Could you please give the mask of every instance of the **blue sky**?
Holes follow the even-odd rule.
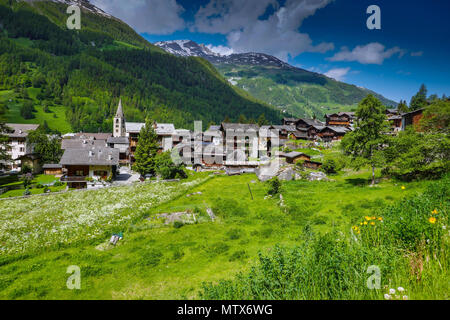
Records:
[[[448,16],[450,9],[450,1],[432,0],[425,1],[389,0],[246,0],[157,0],[91,0],[94,4],[125,21],[151,42],[182,39],[189,39],[212,46],[214,50],[222,53],[251,51],[271,54],[295,66],[324,74],[345,82],[368,88],[396,101],[403,99],[408,101],[417,91],[421,83],[425,83],[430,93],[450,95],[450,20]],[[370,15],[365,12],[369,5],[378,5],[381,11],[381,30],[369,30],[365,23]]]

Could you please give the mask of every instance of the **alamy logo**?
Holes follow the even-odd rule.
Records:
[[[68,289],[72,290],[77,289],[77,290],[81,289],[81,272],[80,267],[75,265],[70,265],[67,269],[66,273],[71,274],[68,278],[66,284]]]
[[[375,289],[380,289],[381,285],[381,272],[379,267],[375,265],[372,265],[368,267],[366,272],[369,274],[373,274],[368,278],[366,283],[368,288],[372,290]]]
[[[368,29],[370,30],[377,29],[381,29],[381,10],[379,6],[375,5],[370,5],[367,9],[366,13],[372,15],[368,17],[366,24]]]
[[[71,14],[68,18],[66,24],[68,29],[73,30],[80,30],[81,28],[81,12],[80,8],[76,5],[72,5],[67,8],[66,12],[67,14]]]

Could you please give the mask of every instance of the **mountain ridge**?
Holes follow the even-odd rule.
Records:
[[[397,103],[369,89],[335,80],[319,73],[313,72],[296,67],[284,62],[273,56],[267,54],[250,52],[246,53],[234,53],[227,55],[223,55],[213,52],[206,45],[198,44],[191,40],[173,40],[171,41],[161,41],[154,44],[167,52],[180,57],[198,56],[211,62],[230,83],[248,92],[258,99],[277,107],[284,113],[290,113],[296,116],[317,116],[322,117],[326,113],[342,111],[348,111],[355,108],[358,102],[369,94],[373,94],[386,105],[391,107],[397,105]]]

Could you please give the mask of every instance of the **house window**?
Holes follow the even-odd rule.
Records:
[[[25,148],[24,147],[20,147],[19,150],[20,152],[24,152],[25,150]]]
[[[83,176],[84,175],[84,171],[82,170],[76,170],[75,173],[76,176]]]

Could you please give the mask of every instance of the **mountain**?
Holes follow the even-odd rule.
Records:
[[[194,120],[202,120],[205,126],[213,122],[218,124],[226,118],[236,122],[242,115],[251,121],[260,118],[277,124],[282,116],[281,112],[272,106],[257,100],[245,91],[233,86],[207,60],[196,57],[177,57],[148,42],[122,21],[105,13],[85,0],[32,1],[0,0],[0,107],[7,109],[6,118],[10,122],[47,124],[50,129],[66,132],[71,131],[112,131],[112,119],[120,97],[123,103],[125,115],[128,121],[143,121],[148,117],[159,122],[173,122],[177,127],[192,128]],[[68,30],[66,26],[67,15],[67,5],[77,2],[82,8],[81,30]]]
[[[155,45],[174,55],[182,57],[196,56],[201,57],[209,61],[234,85],[248,92],[256,98],[275,106],[284,113],[290,113],[296,116],[315,116],[322,118],[325,113],[354,110],[359,101],[369,94],[373,94],[387,106],[394,106],[398,104],[368,89],[345,83],[329,78],[322,74],[312,72],[292,66],[272,56],[261,53],[244,53],[223,55],[213,52],[203,44],[199,44],[189,40],[174,40],[176,41],[157,42]]]

